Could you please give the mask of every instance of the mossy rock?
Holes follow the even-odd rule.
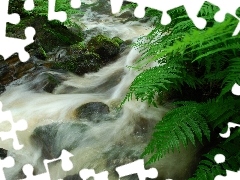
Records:
[[[112,41],[116,42],[119,46],[125,42],[120,38],[118,37],[114,37],[113,36]]]
[[[9,14],[15,13],[19,14],[21,18],[26,17],[27,15],[26,11],[24,11],[24,1],[20,0],[9,0],[9,6],[8,10]]]
[[[47,17],[43,16],[28,16],[20,20],[20,24],[14,25],[8,24],[7,29],[7,36],[24,39],[26,38],[24,32],[25,28],[30,26],[34,28],[36,30],[36,34],[34,38],[35,42],[32,44],[26,47],[26,50],[31,50],[29,49],[35,48],[34,47],[36,43],[42,47],[45,52],[49,52],[53,50],[53,48],[57,47],[58,46],[69,46],[77,43],[83,40],[83,37],[70,31],[67,27],[60,23],[56,21],[48,21]]]
[[[88,42],[87,46],[90,52],[91,51],[92,51],[98,54],[104,62],[108,61],[119,53],[120,49],[120,47],[118,43],[116,41],[109,38],[103,35],[99,35],[94,37]]]
[[[84,52],[80,53],[79,51],[79,54],[77,54],[66,56],[64,61],[60,61],[54,62],[53,69],[61,69],[67,71],[72,72],[78,75],[83,75],[86,73],[93,72],[97,72],[100,68],[102,66],[101,64],[101,60],[98,54],[94,53]]]

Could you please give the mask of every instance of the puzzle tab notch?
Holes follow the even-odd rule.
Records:
[[[11,125],[11,130],[7,132],[0,132],[0,137],[2,141],[9,139],[13,139],[13,147],[15,150],[19,150],[23,148],[23,145],[20,145],[16,132],[19,131],[23,131],[27,129],[28,125],[25,119],[24,121],[23,119],[16,122],[13,121],[12,115],[10,111],[7,111],[3,112],[2,109],[2,104],[0,101],[0,123],[5,122],[3,121],[8,121]]]

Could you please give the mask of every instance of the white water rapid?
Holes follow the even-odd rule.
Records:
[[[81,178],[77,175],[82,168],[93,168],[96,172],[109,171],[109,180],[117,180],[118,178],[115,168],[134,161],[140,159],[140,155],[150,139],[155,125],[163,116],[167,112],[167,108],[159,108],[149,107],[148,104],[134,100],[126,103],[120,111],[116,110],[122,100],[127,92],[130,85],[139,72],[135,71],[126,67],[133,64],[140,56],[139,51],[129,48],[122,52],[116,61],[104,67],[95,73],[89,73],[82,76],[78,76],[70,73],[50,72],[64,78],[64,81],[51,93],[35,91],[32,87],[38,85],[42,78],[41,73],[29,81],[28,75],[8,85],[5,92],[0,95],[0,100],[3,104],[3,111],[10,110],[12,113],[14,121],[25,119],[28,124],[28,130],[17,133],[20,143],[24,145],[24,149],[17,151],[13,149],[11,140],[0,141],[0,147],[8,150],[8,155],[13,156],[16,162],[15,167],[4,170],[7,180],[14,180],[25,177],[21,171],[24,164],[29,164],[33,165],[35,174],[44,173],[43,159],[51,157],[58,157],[61,150],[66,149],[74,155],[71,159],[74,165],[73,169],[67,172],[62,171],[59,163],[51,164],[50,169],[52,179],[77,180]],[[84,26],[84,30],[88,30],[88,35],[86,41],[96,34],[104,34],[110,37],[118,36],[124,40],[131,40],[135,41],[140,36],[145,35],[151,31],[151,22],[142,23],[135,21],[124,22],[124,18],[111,15],[111,10],[109,5],[109,13],[105,14],[99,14],[88,9],[82,18],[74,17],[74,21]],[[182,180],[189,176],[190,169],[197,151],[193,147],[191,151],[182,150],[181,154],[177,153],[172,153],[150,167],[157,167],[159,180],[170,178],[178,180]],[[108,106],[110,112],[106,115],[101,116],[101,121],[88,121],[77,116],[77,108],[89,102],[102,102]],[[2,123],[0,127],[0,131],[7,131],[11,128],[9,123]],[[131,176],[124,178],[127,180],[138,180],[137,176]],[[93,3],[88,0],[87,3]]]

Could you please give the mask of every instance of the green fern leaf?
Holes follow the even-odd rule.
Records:
[[[189,103],[190,105],[183,106],[178,108],[174,109],[165,115],[161,121],[156,125],[154,133],[152,138],[149,144],[145,149],[142,155],[143,156],[150,154],[153,154],[148,161],[147,164],[154,162],[158,160],[171,150],[173,151],[181,146],[179,145],[182,144],[186,147],[189,142],[195,145],[195,138],[197,138],[201,143],[204,135],[210,140],[210,132],[205,118],[199,110],[200,108],[194,103]]]

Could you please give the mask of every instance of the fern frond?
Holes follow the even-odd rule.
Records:
[[[161,121],[157,124],[151,140],[142,155],[143,156],[147,155],[152,154],[152,155],[148,161],[147,164],[154,162],[158,160],[171,150],[173,151],[181,146],[179,145],[182,144],[186,147],[190,141],[193,144],[195,144],[195,138],[197,138],[199,142],[202,142],[203,136],[206,136],[210,140],[210,131],[206,122],[206,120],[200,109],[198,104],[189,102],[188,104],[174,109],[165,115]]]
[[[238,120],[234,117],[238,117],[240,115],[240,111],[238,110],[240,106],[240,103],[239,98],[235,98],[231,96],[229,96],[227,97],[216,100],[210,100],[206,103],[206,107],[208,110],[207,114],[208,118],[208,122],[211,126],[213,129],[217,127],[224,128],[222,127],[226,126],[227,122],[231,121],[236,123],[240,123],[234,120]]]
[[[183,74],[184,70],[184,66],[176,64],[165,64],[165,65],[154,67],[147,70],[139,74],[132,83],[129,89],[129,93],[126,96],[123,102],[123,103],[127,100],[128,100],[132,99],[132,95],[136,95],[135,96],[137,100],[146,101],[150,104],[156,105],[154,101],[155,97],[155,95],[162,91],[170,89],[170,85],[174,84],[175,87],[179,87],[176,85],[182,83]]]
[[[223,80],[222,84],[223,88],[218,98],[220,98],[227,93],[230,92],[234,84],[236,83],[240,84],[240,58],[237,57],[229,60],[229,65],[227,69],[225,71],[226,76]]]
[[[206,154],[204,155],[204,159],[199,163],[198,168],[194,175],[195,176],[189,179],[190,180],[214,180],[214,179],[217,175],[221,175],[225,176],[226,174],[226,169],[228,170],[235,171],[235,172],[239,170],[240,164],[240,154],[239,147],[240,141],[239,134],[239,127],[237,131],[237,135],[233,133],[230,137],[230,141],[229,138],[216,147]],[[214,159],[215,155],[217,155],[218,154],[223,154],[226,158],[224,163],[217,164]]]

